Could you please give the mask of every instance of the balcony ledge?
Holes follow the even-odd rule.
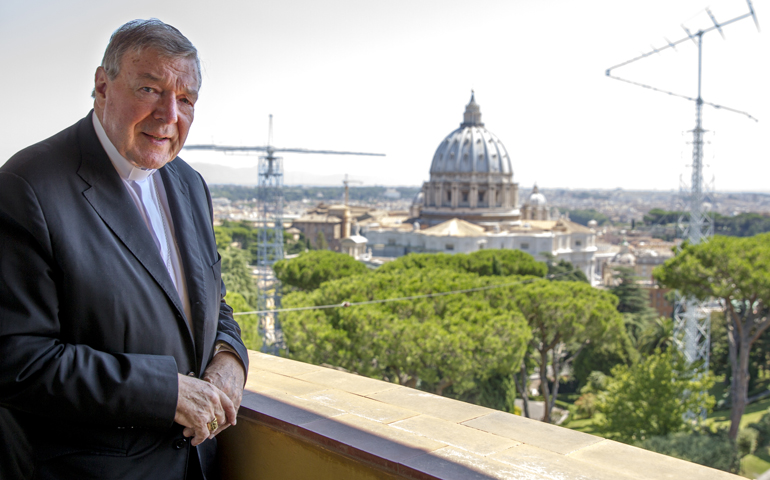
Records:
[[[737,479],[741,477],[583,433],[369,378],[250,351],[251,365],[237,424],[220,434],[220,455],[224,479],[292,478],[333,479],[529,479],[598,479]]]

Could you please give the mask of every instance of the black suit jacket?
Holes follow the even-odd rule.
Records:
[[[144,222],[96,136],[90,114],[75,125],[46,140],[21,151],[0,168],[0,405],[6,407],[26,434],[39,478],[59,468],[70,469],[66,478],[183,478],[190,447],[181,434],[181,427],[173,422],[177,398],[177,373],[201,376],[212,356],[215,342],[224,341],[235,349],[245,363],[248,359],[238,326],[224,300],[225,291],[213,232],[211,200],[201,176],[178,157],[161,169],[188,288],[192,317],[189,324],[171,279]],[[204,470],[210,461],[214,442],[206,441],[199,449]]]

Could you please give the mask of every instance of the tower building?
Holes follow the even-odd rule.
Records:
[[[550,214],[545,196],[540,192],[536,184],[535,184],[529,198],[525,203],[522,209],[522,220],[550,220]]]

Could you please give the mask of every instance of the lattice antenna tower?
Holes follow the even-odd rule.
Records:
[[[711,217],[703,208],[705,184],[703,177],[703,135],[702,114],[703,104],[744,115],[755,121],[757,120],[747,113],[704,101],[701,94],[703,36],[716,29],[724,38],[723,27],[751,16],[759,30],[758,22],[750,0],[746,0],[749,12],[720,23],[707,7],[706,12],[714,25],[693,33],[682,24],[687,36],[675,42],[666,39],[667,44],[620,64],[605,70],[608,77],[694,102],[696,107],[696,118],[695,127],[692,131],[692,170],[689,190],[684,197],[686,205],[686,217],[679,220],[683,236],[691,243],[696,244],[706,241],[713,233],[713,223]],[[612,71],[670,48],[674,49],[678,45],[689,40],[693,41],[698,47],[698,78],[697,97],[686,96],[622,78],[612,74]],[[674,341],[676,346],[683,354],[688,362],[704,374],[708,369],[710,342],[710,315],[705,303],[694,298],[678,295],[674,313]]]
[[[258,234],[256,269],[257,275],[258,299],[259,320],[259,332],[262,338],[262,352],[278,355],[281,349],[287,349],[278,315],[269,311],[281,308],[281,285],[275,276],[272,266],[283,257],[283,159],[274,155],[272,113],[269,117],[269,128],[266,155],[259,156],[258,167],[258,185],[257,190],[258,220],[257,224]]]
[[[232,146],[205,144],[184,146],[189,150],[200,150],[219,151],[231,154],[239,153],[248,154],[263,152],[258,161],[258,185],[257,189],[258,217],[256,224],[258,231],[256,273],[258,293],[259,333],[262,338],[262,352],[279,355],[282,350],[287,350],[277,309],[281,307],[281,286],[274,273],[273,265],[284,258],[283,245],[283,205],[284,199],[283,188],[284,178],[282,157],[276,157],[275,152],[341,155],[372,156],[384,156],[384,154],[326,150],[315,150],[296,148],[278,148],[273,146],[273,122],[270,114],[269,123],[268,141],[266,146]]]

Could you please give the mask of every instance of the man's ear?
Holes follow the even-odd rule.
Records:
[[[105,69],[100,66],[96,69],[95,76],[95,86],[92,95],[95,100],[95,106],[103,108],[106,98],[106,94],[108,79]]]

